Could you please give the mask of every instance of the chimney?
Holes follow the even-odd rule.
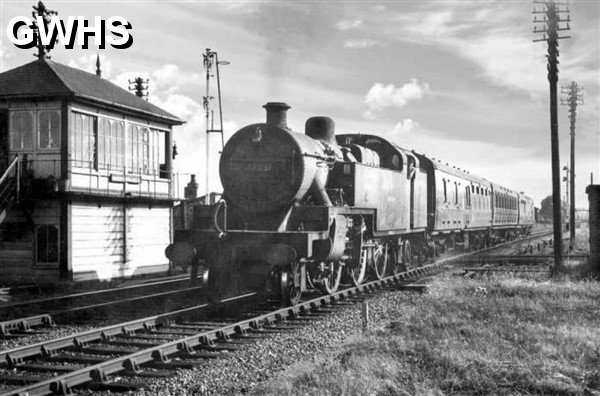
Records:
[[[266,123],[268,124],[276,126],[283,128],[289,129],[287,125],[287,110],[292,108],[283,102],[269,102],[262,107],[267,110]]]
[[[196,175],[192,173],[190,182],[187,185],[184,190],[184,196],[186,200],[192,200],[196,198],[197,196],[198,184],[196,181]]]

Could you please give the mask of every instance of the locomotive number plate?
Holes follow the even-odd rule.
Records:
[[[271,172],[276,164],[282,162],[281,160],[277,160],[264,160],[260,161],[254,160],[236,160],[230,162],[230,168],[232,171],[241,172],[247,171],[248,172],[257,172],[264,173]]]

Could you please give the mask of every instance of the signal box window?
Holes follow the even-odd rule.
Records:
[[[11,113],[11,149],[16,150],[33,149],[34,143],[34,117],[32,112],[28,111],[20,111]]]
[[[98,167],[101,169],[105,169],[122,171],[124,167],[124,141],[125,137],[123,121],[116,121],[103,118],[98,121]]]
[[[97,150],[97,141],[98,137],[97,130],[97,121],[96,117],[74,112],[73,115],[73,127],[71,131],[71,151],[75,166],[80,167],[97,169],[97,163],[98,159]]]
[[[43,264],[50,263],[58,263],[58,245],[59,237],[58,228],[53,225],[42,225],[37,228],[36,235],[36,251],[37,263]]]
[[[47,110],[38,112],[38,140],[39,148],[43,149],[54,148],[58,148],[60,143],[60,117],[58,111],[50,111]]]

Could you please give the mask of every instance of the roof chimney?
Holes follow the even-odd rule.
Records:
[[[277,126],[283,128],[289,129],[287,125],[287,110],[292,108],[283,102],[269,102],[262,107],[266,109],[266,123],[272,125]]]

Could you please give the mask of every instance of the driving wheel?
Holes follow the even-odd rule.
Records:
[[[300,265],[296,260],[290,264],[282,268],[280,275],[280,286],[282,301],[288,305],[295,305],[300,301],[302,293],[301,286],[301,272]]]
[[[332,294],[336,292],[339,287],[343,269],[343,263],[339,261],[329,261],[320,263],[317,272],[316,276],[313,280],[313,283],[320,292],[324,294]]]

